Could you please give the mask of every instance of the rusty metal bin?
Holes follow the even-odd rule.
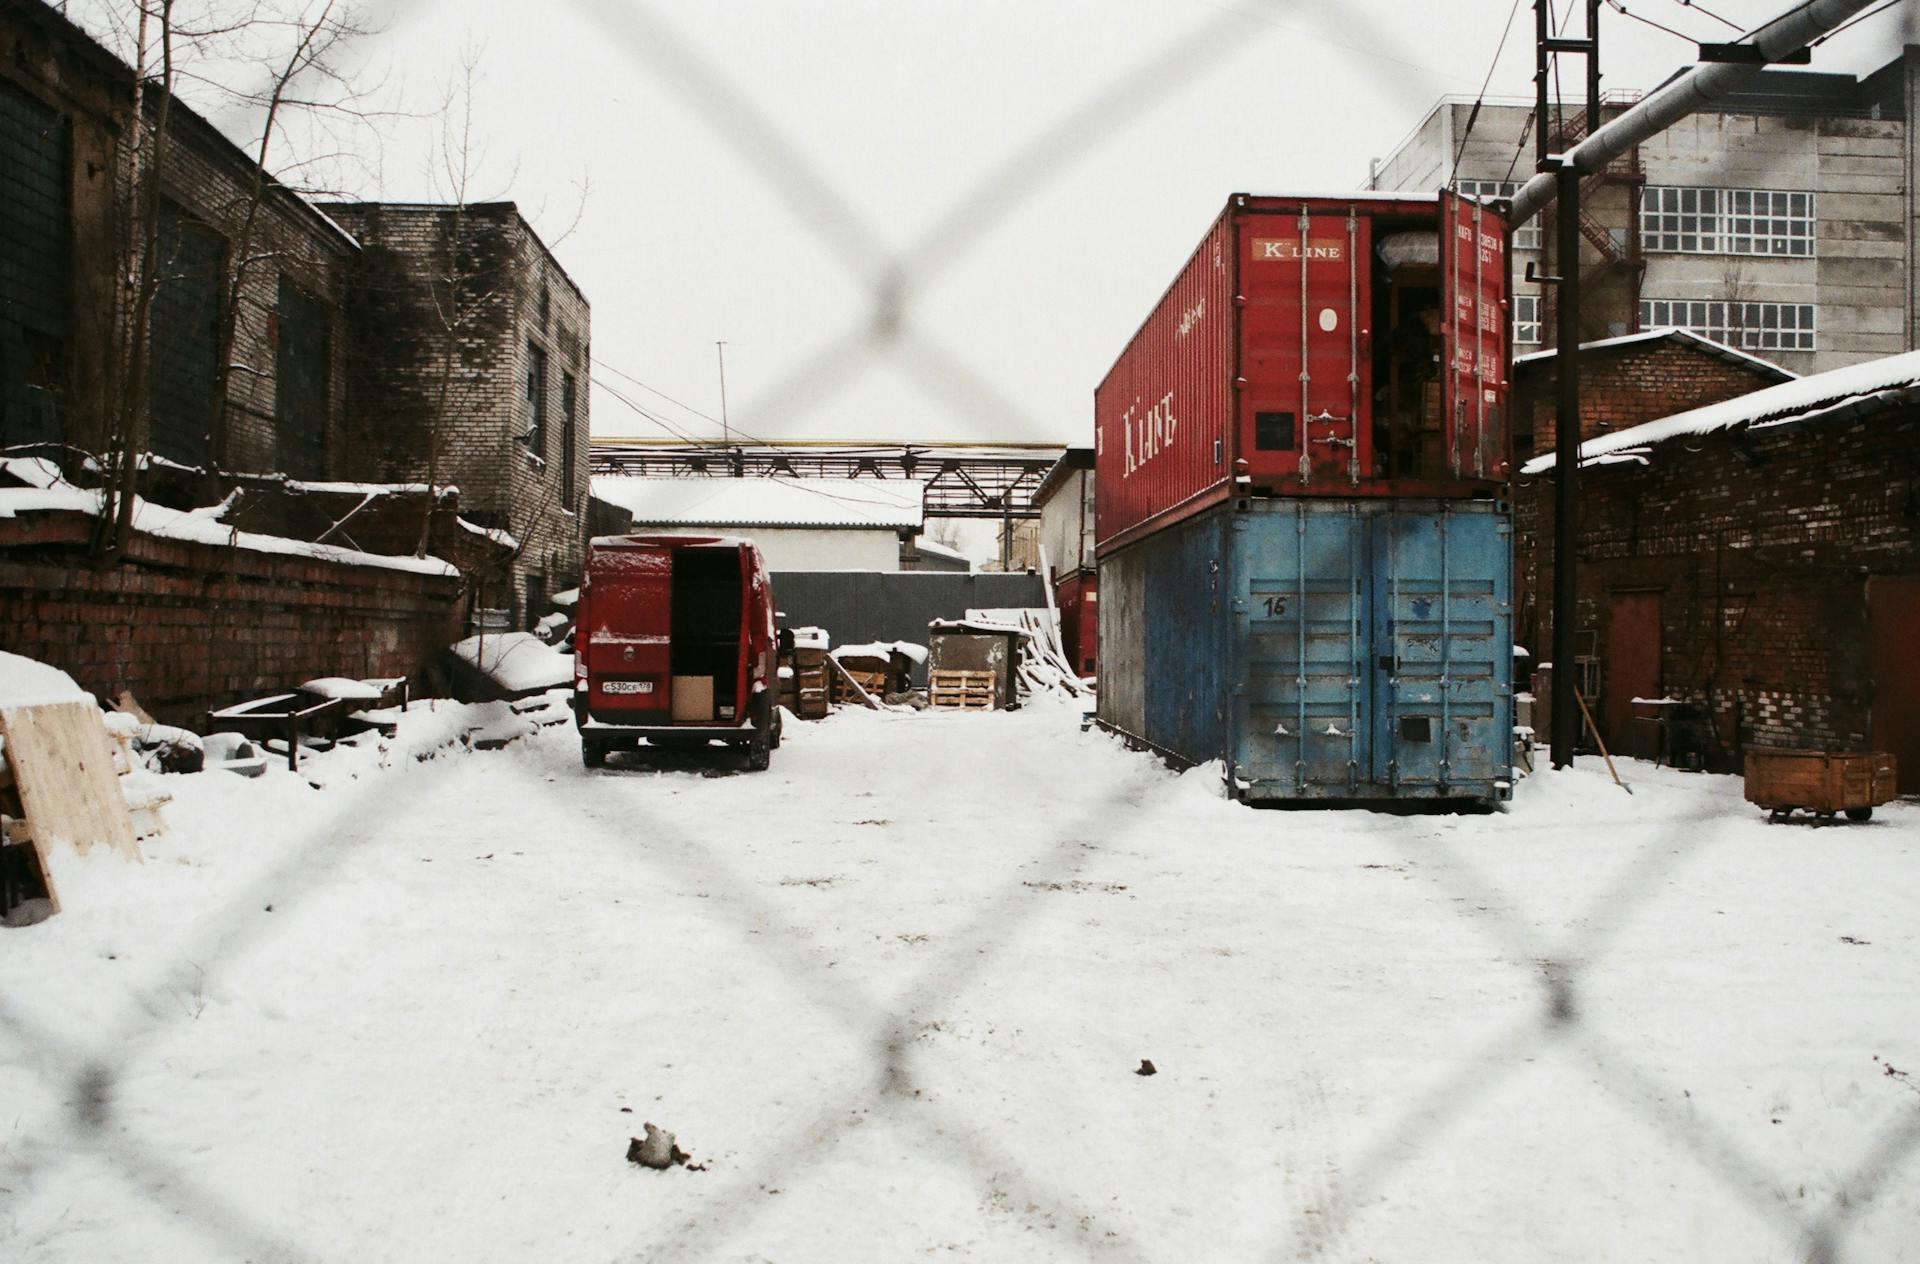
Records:
[[[1883,752],[1850,753],[1778,748],[1751,748],[1745,754],[1745,798],[1768,811],[1770,821],[1785,821],[1795,810],[1807,812],[1825,822],[1841,812],[1854,822],[1870,819],[1874,807],[1896,798],[1897,772],[1894,755]]]

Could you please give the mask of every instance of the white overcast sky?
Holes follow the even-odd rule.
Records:
[[[758,438],[1088,442],[1093,388],[1230,193],[1352,189],[1442,94],[1478,94],[1514,0],[543,0],[399,0],[366,55],[416,107],[435,100],[468,41],[481,49],[474,127],[487,156],[475,190],[515,200],[550,239],[573,219],[576,182],[590,181],[582,217],[556,253],[592,303],[595,435],[665,437],[668,431],[615,399],[610,384],[681,433],[717,436],[720,405],[715,340],[725,339],[729,414],[738,431]],[[1692,45],[1608,8],[1602,10],[1604,87],[1645,90],[1693,59]],[[354,193],[395,200],[428,200],[429,125],[388,122],[376,178]],[[1897,54],[1902,16],[1897,6],[1816,49],[1813,69],[1865,73]],[[1532,0],[1522,0],[1489,92],[1511,98],[1532,93]],[[1683,0],[1625,0],[1629,11],[1709,41],[1735,33]],[[886,347],[864,340],[891,268],[903,279],[903,338]],[[1706,10],[1750,27],[1790,7],[1789,0],[1701,0]],[[1009,199],[969,200],[1026,150],[1077,116],[1064,139],[1017,166]],[[680,407],[613,374],[616,369],[685,404]],[[1579,95],[1577,59],[1567,59],[1567,94]]]

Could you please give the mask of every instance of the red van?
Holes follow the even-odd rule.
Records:
[[[704,745],[714,741],[745,748],[751,769],[766,769],[780,738],[776,674],[776,637],[772,594],[761,554],[749,540],[708,536],[628,535],[593,538],[590,544],[576,614],[574,707],[586,767],[600,767],[610,751],[648,745]]]

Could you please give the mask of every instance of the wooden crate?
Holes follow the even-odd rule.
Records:
[[[942,670],[929,672],[929,704],[935,708],[979,710],[992,710],[996,704],[996,673],[989,671]]]
[[[799,665],[795,667],[794,694],[796,704],[793,709],[797,717],[803,719],[818,719],[826,716],[830,708],[828,670],[824,665],[812,666]]]
[[[1772,820],[1782,820],[1801,809],[1824,821],[1842,812],[1855,821],[1869,819],[1872,808],[1896,798],[1896,766],[1894,756],[1883,752],[1843,753],[1816,750],[1752,748],[1745,753],[1745,798],[1769,811]]]
[[[837,673],[831,673],[829,677],[832,693],[832,701],[836,703],[856,703],[864,705],[845,679],[850,678],[877,701],[890,691],[891,674],[885,671],[873,671],[848,668],[842,664],[843,677]]]

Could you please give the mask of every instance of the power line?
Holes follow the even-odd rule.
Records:
[[[1453,158],[1447,182],[1451,186],[1457,173],[1459,164],[1480,112],[1488,89],[1522,0],[1514,0],[1481,88],[1470,112],[1468,120]]]
[[[1882,5],[1859,15],[1812,42],[1809,47],[1817,46],[1863,21],[1895,7],[1902,0],[1887,0]]]
[[[1606,3],[1622,15],[1673,36],[1691,44],[1700,43],[1695,38],[1673,28],[1664,25],[1654,20],[1628,10],[1622,0],[1606,0]]]
[[[1723,17],[1699,4],[1694,0],[1675,0],[1676,3],[1685,8],[1693,9],[1718,22],[1736,31],[1745,33],[1744,28],[1732,21]]]
[[[596,356],[592,362],[619,377],[679,407],[695,416],[719,426],[720,420],[673,397],[627,372]]]

